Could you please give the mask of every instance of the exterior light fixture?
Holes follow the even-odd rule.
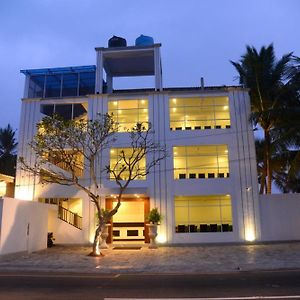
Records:
[[[175,98],[172,99],[173,103],[176,103],[177,99]]]
[[[226,105],[227,106],[223,106],[223,110],[228,110],[228,106]]]

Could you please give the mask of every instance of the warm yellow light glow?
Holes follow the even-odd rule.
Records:
[[[161,244],[168,242],[167,241],[166,235],[161,233],[157,235],[159,236],[156,237],[156,241]]]
[[[116,106],[117,105],[117,101],[115,101],[112,103]]]
[[[175,98],[172,99],[173,103],[176,103],[177,99]]]
[[[226,148],[225,153],[228,153],[228,150]]]
[[[147,112],[147,109],[143,109],[143,112]]]
[[[225,110],[228,110],[228,106],[223,106],[224,111]]]
[[[174,155],[177,155],[177,152],[174,152]]]
[[[110,153],[114,153],[116,152],[112,149],[111,148]]]
[[[173,108],[173,110],[172,108],[173,112],[176,112],[177,108]]]
[[[145,104],[145,100],[141,100],[141,104]]]
[[[6,193],[6,183],[4,182],[0,182],[0,196],[4,196]]]
[[[255,241],[256,237],[255,238],[255,233],[253,228],[248,228],[246,231],[245,236],[245,240],[250,242]]]
[[[29,187],[27,186],[21,187],[23,186],[18,186],[15,191],[15,198],[21,200],[32,201],[33,197],[33,186]]]

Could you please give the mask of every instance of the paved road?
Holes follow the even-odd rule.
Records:
[[[280,299],[284,299],[284,296],[291,296],[300,295],[300,270],[292,271],[252,272],[241,272],[222,274],[211,274],[207,275],[199,274],[174,275],[148,274],[64,274],[60,273],[56,274],[52,273],[0,273],[0,300],[19,299],[25,300],[44,299],[63,299],[65,300],[72,299],[88,300],[110,298],[192,298],[227,297],[266,296],[280,296]]]

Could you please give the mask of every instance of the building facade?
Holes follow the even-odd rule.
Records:
[[[157,240],[162,243],[197,243],[238,242],[259,240],[261,235],[260,228],[254,136],[248,120],[250,111],[248,91],[240,87],[210,87],[164,88],[162,82],[160,44],[115,48],[96,48],[96,65],[87,66],[29,70],[20,71],[26,76],[24,96],[22,103],[18,156],[22,156],[33,165],[35,158],[28,145],[36,132],[36,125],[44,116],[56,113],[67,119],[93,119],[100,113],[112,112],[121,129],[117,134],[117,141],[102,155],[97,172],[101,187],[102,206],[108,208],[113,206],[118,189],[114,181],[101,172],[104,166],[115,161],[119,151],[128,149],[128,135],[125,130],[132,127],[136,122],[151,122],[155,133],[155,141],[167,146],[168,157],[152,170],[146,177],[133,181],[127,190],[118,213],[113,217],[110,235],[110,242],[145,242],[145,230],[146,216],[151,208],[157,207],[163,216]],[[72,187],[42,184],[40,180],[18,168],[16,179],[15,197],[19,199],[42,202],[49,206],[48,229],[54,232],[57,242],[66,243],[86,243],[92,241],[95,225],[95,209],[85,193]],[[113,90],[113,78],[125,76],[154,76],[154,89],[149,89]],[[89,182],[87,172],[79,167],[78,171],[83,181]]]

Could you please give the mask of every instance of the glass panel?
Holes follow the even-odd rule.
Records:
[[[132,154],[132,149],[130,148],[112,148],[110,151],[110,167],[115,169],[117,172],[121,170],[124,164],[124,162],[122,158],[123,154],[124,151],[125,159],[130,162],[129,163],[133,161],[135,157],[136,156],[131,157]],[[142,172],[146,165],[146,158],[143,158],[136,167],[135,170],[139,169]],[[120,176],[122,180],[126,180],[129,175],[129,171],[125,171],[120,174]],[[147,176],[140,176],[135,179],[136,180],[145,180]],[[114,178],[111,173],[110,176],[110,180],[114,179]],[[129,161],[130,156],[131,158]],[[133,173],[135,172],[134,170]]]
[[[216,129],[229,128],[230,124],[229,101],[228,97],[206,97],[202,98],[170,98],[169,101],[170,126],[170,130],[188,130],[211,129]],[[181,121],[181,124],[175,124],[175,122],[178,122]]]
[[[55,113],[62,117],[63,119],[67,120],[71,120],[72,118],[72,104],[57,104],[55,107]]]
[[[224,195],[208,195],[206,196],[175,196],[174,202],[175,210],[175,223],[177,232],[221,232],[221,231],[225,232],[232,231],[232,227],[228,227],[232,225],[232,217],[231,200],[230,196]],[[187,231],[187,228],[179,228],[179,225],[185,225],[192,229]]]
[[[48,116],[52,116],[54,112],[54,105],[52,104],[48,104],[50,105],[41,105],[40,110],[41,113]]]
[[[148,100],[143,99],[141,100],[132,99],[128,100],[113,100],[108,102],[108,112],[114,116],[114,120],[119,123],[120,127],[118,131],[123,132],[134,127],[138,122],[148,122]],[[145,128],[148,128],[147,124],[144,124]]]
[[[87,105],[81,104],[73,104],[73,119],[79,120],[80,119],[86,119],[87,117]]]
[[[79,93],[79,95],[95,94],[95,72],[82,72],[84,73],[80,73]]]
[[[61,83],[61,74],[56,74],[58,75],[47,75],[46,78],[46,88],[45,97],[60,97]]]
[[[173,147],[173,155],[174,175],[174,179],[183,179],[187,178],[191,179],[220,178],[228,178],[227,173],[229,173],[229,166],[227,145],[206,145],[204,146],[179,146]]]
[[[176,207],[175,210],[175,215],[176,225],[181,224],[188,224],[189,220],[188,215],[188,207]]]
[[[70,96],[77,96],[78,94],[78,74],[76,73],[72,73],[68,74],[63,74],[63,80],[62,95],[63,97]]]
[[[134,109],[138,108],[138,100],[122,100],[118,101],[118,109],[126,110],[129,109]]]
[[[30,76],[29,86],[28,95],[29,98],[41,98],[43,97],[44,85],[45,79],[45,75],[41,75],[37,76]]]

